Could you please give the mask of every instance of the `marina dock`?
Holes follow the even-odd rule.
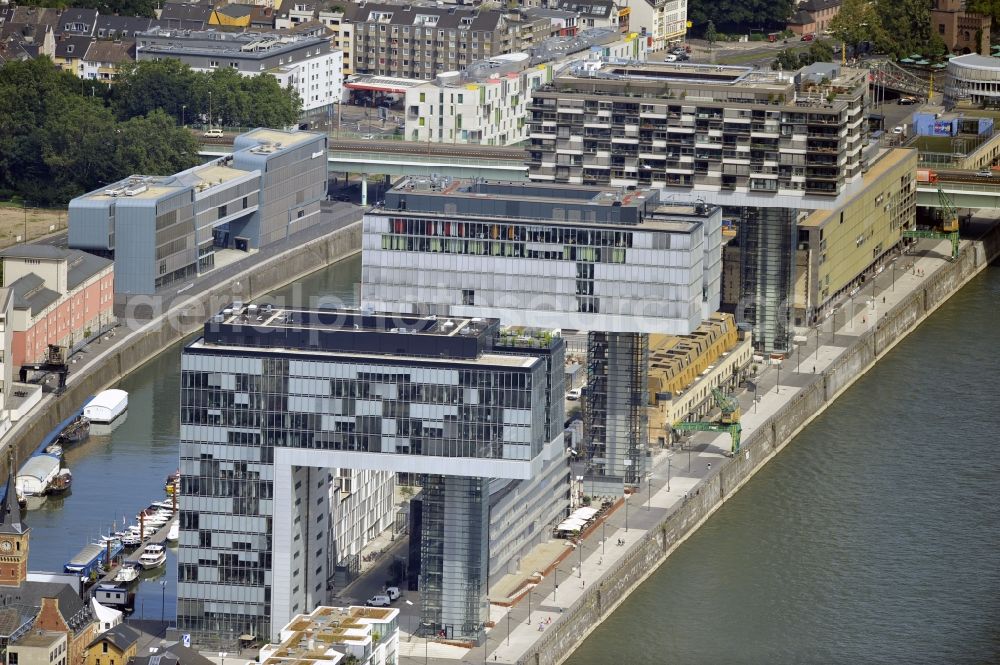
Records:
[[[169,521],[154,534],[148,538],[143,540],[141,545],[123,558],[122,563],[133,563],[137,562],[142,553],[145,546],[152,544],[165,544],[167,535],[170,529],[172,522],[176,517]],[[98,584],[115,584],[115,576],[120,568],[120,564],[115,564],[105,576],[98,580]]]

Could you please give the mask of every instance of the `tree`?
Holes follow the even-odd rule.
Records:
[[[83,82],[66,72],[59,71],[47,57],[25,62],[11,61],[0,67],[0,189],[9,190],[43,205],[64,204],[73,197],[134,173],[172,173],[197,164],[197,142],[190,133],[176,126],[173,118],[157,110],[119,122],[103,97],[91,93],[91,82]]]
[[[64,9],[69,7],[97,9],[101,15],[115,14],[113,15],[138,16],[155,18],[155,9],[160,5],[154,0],[23,0],[17,4],[28,6],[48,7],[60,9]]]
[[[857,53],[858,46],[864,42],[869,42],[880,45],[885,42],[881,17],[875,5],[868,0],[845,0],[837,14],[831,22],[829,28],[837,40],[850,47]]]
[[[936,30],[933,31],[930,16],[930,3],[926,0],[876,0],[875,7],[881,18],[882,33],[879,45],[884,52],[902,56],[915,52],[927,55],[938,55],[944,51],[944,44]]]
[[[709,19],[705,32],[705,38],[709,43],[710,45],[714,44],[717,39],[717,34],[714,22]]]
[[[800,61],[798,53],[793,49],[785,49],[780,51],[777,57],[772,64],[772,70],[782,70],[786,71],[799,69],[800,65]]]
[[[747,33],[750,29],[775,28],[783,28],[788,18],[793,14],[796,0],[688,0],[688,17],[695,25],[706,26],[710,20],[716,28],[728,33]]]
[[[809,60],[808,65],[816,62],[831,62],[834,57],[834,52],[833,48],[827,40],[816,40],[811,43],[806,54]]]
[[[146,115],[157,109],[162,110],[181,121],[182,110],[188,120],[196,122],[203,118],[207,123],[210,112],[213,118],[212,124],[243,127],[252,126],[280,127],[295,124],[302,104],[294,90],[282,87],[272,75],[243,76],[233,68],[220,68],[208,73],[194,71],[176,59],[165,59],[161,61],[142,61],[122,68],[115,83],[113,98],[118,117],[124,119]]]

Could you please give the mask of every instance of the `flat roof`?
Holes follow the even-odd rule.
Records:
[[[312,132],[298,131],[289,131],[267,128],[256,128],[241,135],[241,136],[264,142],[268,142],[274,144],[280,143],[283,148],[292,147],[316,139],[318,134]]]
[[[18,639],[7,648],[26,647],[50,647],[65,639],[65,634],[60,632],[37,631],[29,633]]]
[[[236,303],[213,316],[205,325],[203,337],[189,345],[188,349],[215,349],[238,350],[243,353],[272,353],[333,356],[372,359],[400,358],[405,363],[436,363],[504,366],[512,368],[531,368],[537,357],[492,353],[492,341],[500,326],[496,318],[425,316],[354,309],[303,309]]]

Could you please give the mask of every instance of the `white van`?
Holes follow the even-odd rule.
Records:
[[[208,129],[203,133],[203,137],[210,138],[223,138],[223,129]]]
[[[388,607],[391,602],[389,596],[385,594],[377,594],[367,600],[365,604],[368,606],[377,607]]]
[[[386,588],[385,594],[389,597],[390,601],[394,601],[400,598],[401,593],[399,587],[394,586],[390,586]]]

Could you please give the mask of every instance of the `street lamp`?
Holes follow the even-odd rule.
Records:
[[[527,624],[530,625],[531,623],[531,591],[529,588],[528,595],[528,609]]]
[[[579,536],[577,542],[577,547],[579,555],[578,570],[578,577],[582,579],[582,572],[583,550],[584,542],[582,536]]]
[[[625,513],[625,522],[624,529],[627,534],[628,531],[628,508],[629,498],[630,494],[626,491],[624,495]]]
[[[182,104],[182,128],[186,126],[185,118],[186,116],[186,104]]]
[[[164,580],[160,580],[161,590],[161,622],[165,621],[165,590],[168,583]]]
[[[672,458],[668,458],[668,464],[667,487],[667,491],[670,492],[670,488],[671,468]]]
[[[781,363],[779,362],[776,366],[776,394],[780,393],[780,373]]]

